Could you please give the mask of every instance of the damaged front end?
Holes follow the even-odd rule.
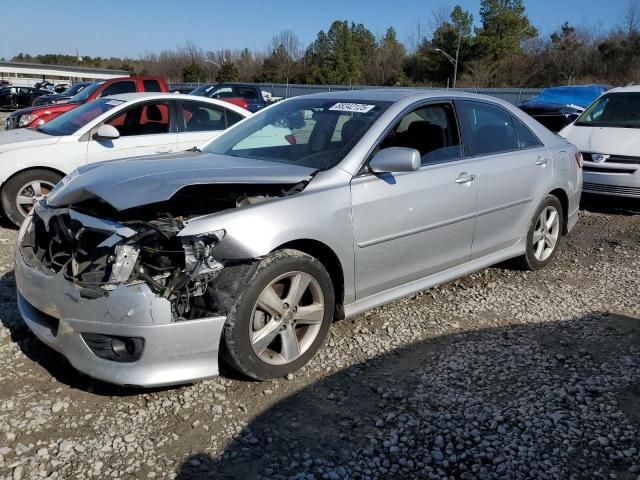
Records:
[[[50,207],[43,201],[37,207],[21,238],[20,249],[27,264],[49,275],[59,274],[76,287],[81,298],[94,299],[107,296],[120,285],[144,284],[158,297],[167,300],[171,306],[172,321],[190,320],[224,313],[211,286],[221,270],[225,267],[224,261],[215,257],[216,245],[224,238],[226,231],[219,230],[193,237],[178,236],[190,220],[200,215],[230,208],[241,208],[299,190],[300,186],[271,185],[267,186],[246,186],[242,189],[216,186],[216,196],[212,196],[210,187],[197,186],[180,192],[169,201],[119,212],[100,200],[93,199],[68,207]]]

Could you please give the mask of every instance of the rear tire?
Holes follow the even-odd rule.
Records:
[[[564,218],[562,205],[558,198],[552,195],[548,195],[538,207],[532,219],[527,233],[525,254],[515,260],[517,266],[524,270],[538,270],[547,266],[553,259],[557,251],[561,238],[564,227]]]
[[[5,185],[2,190],[1,199],[3,210],[6,217],[14,224],[19,227],[35,204],[35,199],[41,195],[46,196],[61,179],[62,176],[49,170],[41,169],[31,169],[19,173],[10,179]]]
[[[282,377],[299,369],[311,359],[323,344],[333,318],[335,302],[333,285],[326,269],[317,259],[297,250],[286,249],[271,253],[257,264],[249,273],[247,282],[241,286],[229,309],[223,335],[225,358],[235,369],[247,376],[259,380]]]

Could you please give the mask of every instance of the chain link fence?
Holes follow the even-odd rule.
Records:
[[[259,83],[241,82],[244,84],[254,85],[258,86],[263,90],[270,92],[274,98],[288,98],[308,94],[359,89],[383,88],[378,86],[323,85],[286,84],[270,83]],[[537,95],[541,92],[541,89],[529,88],[457,88],[454,90],[488,95],[496,97],[516,105]],[[193,83],[172,83],[168,86],[172,91],[177,90],[184,91],[197,88],[201,84]],[[443,90],[443,88],[429,88],[423,87],[424,90]],[[401,88],[399,87],[383,87],[386,88]]]

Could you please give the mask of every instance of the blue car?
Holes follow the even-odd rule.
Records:
[[[573,121],[592,103],[601,95],[612,88],[610,85],[583,85],[552,87],[543,90],[541,94],[520,104],[519,108],[526,112],[553,132],[557,132]]]

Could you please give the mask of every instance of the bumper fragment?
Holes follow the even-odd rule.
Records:
[[[172,321],[169,301],[154,295],[145,284],[118,287],[105,297],[90,299],[80,297],[77,287],[65,279],[62,274],[48,275],[29,266],[18,249],[16,256],[16,278],[19,310],[25,322],[39,339],[66,357],[74,368],[92,377],[119,385],[150,387],[181,384],[218,375],[218,355],[221,336],[226,317],[220,316],[177,322]],[[82,338],[81,333],[92,333],[128,337],[139,337],[144,339],[144,349],[139,360],[129,363],[102,359],[95,355]]]

